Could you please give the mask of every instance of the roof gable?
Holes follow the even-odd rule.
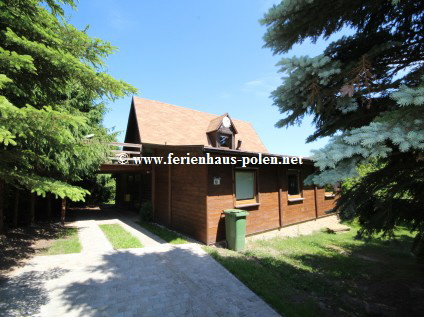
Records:
[[[224,118],[227,116],[231,123],[231,127],[235,134],[239,133],[238,132],[234,124],[234,123],[228,114],[229,113],[226,113],[222,115],[211,120],[209,124],[208,128],[206,132],[207,133],[213,132],[219,130],[219,129],[221,126]]]
[[[222,120],[227,114],[220,116],[215,115],[191,109],[185,108],[143,98],[133,97],[133,102],[134,112],[131,111],[135,117],[137,124],[140,142],[142,143],[176,145],[199,145],[210,146],[207,132],[217,126],[216,131],[220,127]],[[251,124],[247,122],[229,118],[233,126],[237,128],[237,133],[234,138],[237,145],[238,140],[242,140],[241,151],[259,152],[266,153],[268,152]],[[130,126],[127,126],[126,136],[131,135]],[[135,129],[133,124],[131,129]],[[126,139],[127,142],[132,141]]]

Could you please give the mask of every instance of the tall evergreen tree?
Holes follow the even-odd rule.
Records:
[[[424,70],[423,64],[424,50],[424,2],[417,0],[349,0],[339,1],[317,0],[285,0],[271,8],[261,22],[268,27],[264,38],[266,45],[276,54],[286,53],[296,44],[308,39],[315,43],[320,36],[325,39],[342,30],[349,29],[355,33],[350,36],[344,36],[328,45],[323,54],[313,57],[304,57],[283,58],[279,64],[284,75],[283,82],[272,94],[274,102],[284,116],[276,125],[282,127],[300,123],[305,115],[313,115],[316,131],[307,140],[312,141],[325,136],[332,136],[326,148],[313,152],[319,171],[307,180],[319,185],[332,183],[357,175],[357,166],[371,161],[380,167],[362,176],[338,201],[337,207],[344,215],[353,213],[358,215],[365,235],[380,232],[391,234],[397,225],[405,224],[418,231],[417,242],[424,237]]]
[[[89,36],[85,30],[80,31],[66,22],[62,5],[66,4],[75,7],[73,0],[0,0],[0,179],[13,186],[31,191],[43,196],[50,193],[62,198],[66,197],[74,201],[83,200],[88,191],[70,184],[94,172],[107,154],[108,148],[106,144],[112,137],[102,125],[102,120],[106,102],[136,92],[135,88],[124,82],[113,78],[104,71],[104,59],[115,50],[109,43]],[[95,134],[94,141],[89,143],[84,137],[89,134]]]

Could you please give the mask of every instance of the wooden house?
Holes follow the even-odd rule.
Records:
[[[154,221],[165,226],[188,235],[206,244],[212,244],[225,239],[225,231],[224,210],[236,208],[250,211],[247,220],[247,234],[251,235],[281,228],[327,216],[334,207],[334,195],[325,192],[323,188],[303,185],[303,180],[314,171],[313,162],[309,159],[270,154],[250,123],[232,118],[228,113],[220,116],[155,101],[133,97],[126,134],[125,142],[141,144],[142,157],[163,157],[162,164],[144,163],[144,168],[139,170],[134,165],[131,173],[117,175],[117,203],[128,203],[137,208],[145,201],[152,200]],[[303,164],[242,164],[241,159],[254,157],[276,162],[297,163],[301,160]],[[202,158],[229,164],[193,164]],[[229,162],[230,158],[237,161],[236,165]]]

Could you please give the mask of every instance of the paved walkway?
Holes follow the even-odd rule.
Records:
[[[83,250],[78,254],[34,257],[26,266],[14,272],[6,282],[0,285],[0,316],[156,316],[168,316],[172,317],[189,316],[246,316],[274,317],[279,315],[218,263],[203,251],[200,245],[193,243],[175,246],[168,244],[137,225],[127,218],[117,217],[113,219],[76,221],[72,224],[78,227]],[[143,248],[120,250],[114,250],[99,227],[97,223],[119,223],[142,242]]]

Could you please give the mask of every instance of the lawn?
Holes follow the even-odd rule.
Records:
[[[140,248],[143,247],[141,243],[137,238],[133,236],[121,226],[118,224],[103,224],[99,226],[106,236],[112,245],[114,249]]]
[[[152,223],[146,222],[140,222],[139,224],[144,228],[167,242],[171,244],[184,244],[189,242],[183,237],[172,231]]]
[[[423,267],[417,264],[409,251],[413,236],[406,231],[398,231],[396,240],[378,239],[367,242],[355,239],[358,227],[353,227],[350,232],[336,235],[321,232],[306,236],[294,238],[275,238],[267,240],[250,241],[245,251],[240,253],[214,247],[205,247],[206,251],[273,307],[277,311],[285,316],[330,316],[335,314],[339,316],[361,316],[366,314],[388,316],[424,316],[424,276]]]
[[[51,255],[64,254],[77,253],[81,252],[82,247],[79,241],[78,234],[78,228],[73,228],[65,227],[58,232],[57,236],[54,240],[48,241],[47,246],[40,249],[39,255]]]

